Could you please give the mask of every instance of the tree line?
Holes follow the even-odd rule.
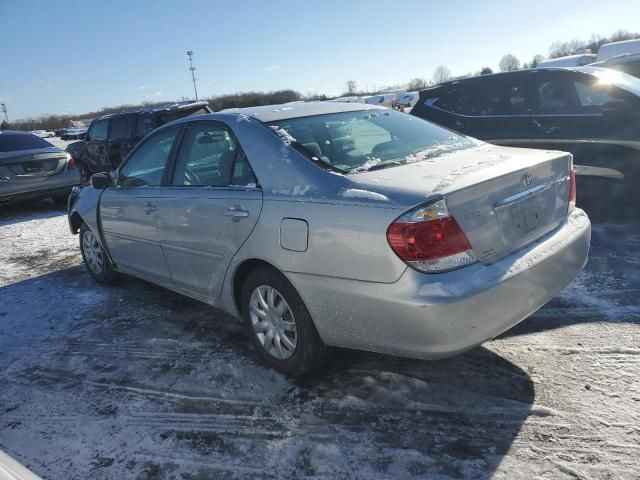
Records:
[[[589,40],[581,40],[575,39],[565,42],[554,42],[550,45],[547,59],[551,59],[583,52],[589,52],[596,53],[601,45],[608,43],[640,38],[640,34],[629,32],[625,30],[618,30],[608,37],[592,34]],[[454,77],[449,69],[444,65],[439,65],[434,71],[430,79],[422,78],[414,78],[401,85],[385,86],[375,92],[368,92],[358,91],[356,82],[352,80],[346,82],[344,96],[375,93],[396,88],[405,88],[410,91],[419,90],[451,80],[479,75],[484,75],[494,73],[490,67],[484,66],[474,73],[470,72],[464,75]],[[498,65],[500,71],[504,72],[525,69],[536,68],[539,63],[546,59],[544,55],[537,54],[528,62],[522,62],[514,55],[509,53],[503,56]]]
[[[163,107],[177,102],[168,102],[144,102],[137,104],[126,104],[103,108],[99,110],[77,115],[47,115],[36,118],[29,118],[11,122],[3,121],[0,125],[0,129],[6,129],[27,131],[36,130],[53,130],[70,127],[76,122],[83,122],[88,123],[91,119],[106,115],[128,111]],[[286,89],[268,92],[260,92],[254,91],[215,96],[204,99],[214,111],[230,108],[240,107],[248,107],[284,103],[302,100],[304,96],[295,90]],[[179,101],[187,101],[184,97]]]

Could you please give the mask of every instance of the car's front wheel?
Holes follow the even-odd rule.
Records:
[[[106,253],[89,227],[83,223],[79,232],[80,247],[83,260],[86,268],[91,276],[97,281],[101,283],[110,284],[115,283],[118,279],[118,274],[114,269]]]
[[[259,268],[249,274],[243,285],[241,294],[242,314],[256,349],[263,360],[278,370],[289,376],[298,376],[308,372],[321,365],[326,356],[327,347],[323,343],[319,336],[308,311],[299,295],[291,284],[282,274],[271,268]]]

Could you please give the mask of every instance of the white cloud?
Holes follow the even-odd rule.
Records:
[[[274,64],[269,66],[264,69],[265,72],[270,72],[276,70],[280,68],[280,65]]]
[[[143,90],[147,89],[147,86],[146,85],[142,85],[137,87],[136,86],[136,90]]]
[[[163,96],[163,93],[159,91],[156,91],[152,93],[146,95],[147,98],[157,98]]]

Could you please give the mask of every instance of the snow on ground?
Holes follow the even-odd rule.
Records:
[[[238,321],[207,306],[130,277],[115,287],[96,285],[81,266],[76,237],[69,234],[64,213],[46,202],[0,209],[0,448],[46,479],[65,479],[354,478],[640,479],[640,316],[639,225],[596,225],[590,260],[583,274],[559,298],[501,337],[457,358],[432,362],[402,359],[360,352],[338,351],[325,371],[305,380],[291,381],[259,364]]]

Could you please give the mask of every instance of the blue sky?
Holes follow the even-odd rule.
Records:
[[[527,62],[537,53],[547,54],[549,45],[555,40],[588,39],[592,33],[607,35],[618,29],[639,30],[640,1],[587,2],[570,0],[504,1],[458,1],[434,2],[405,0],[401,2],[348,0],[306,1],[254,0],[212,1],[90,0],[74,1],[0,0],[0,100],[6,104],[11,120],[48,113],[81,113],[105,106],[144,101],[169,100],[192,96],[192,85],[185,51],[193,49],[200,96],[207,96],[240,91],[291,88],[304,93],[314,91],[336,95],[344,89],[345,80],[354,79],[362,87],[403,82],[415,77],[431,78],[435,68],[444,63],[456,76],[477,70],[486,65],[495,69],[502,55],[510,53]]]

